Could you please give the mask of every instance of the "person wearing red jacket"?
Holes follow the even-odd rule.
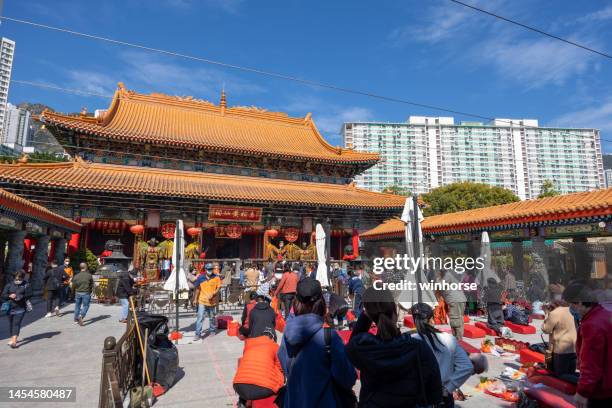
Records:
[[[299,276],[296,272],[292,270],[291,265],[287,264],[284,268],[283,274],[275,293],[275,296],[279,297],[284,307],[284,317],[286,320],[289,316],[290,311],[297,289],[297,285],[299,280]]]
[[[573,283],[568,286],[563,293],[563,297],[580,316],[580,327],[578,333],[576,347],[578,358],[580,374],[575,397],[575,404],[577,408],[585,408],[612,407],[612,303],[598,303],[592,290],[582,283]]]

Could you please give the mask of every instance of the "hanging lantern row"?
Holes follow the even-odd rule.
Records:
[[[120,229],[122,230],[126,228],[128,224],[124,221],[100,220],[95,220],[97,221],[92,221],[88,224],[90,229],[97,230],[102,230],[111,229],[115,230]]]

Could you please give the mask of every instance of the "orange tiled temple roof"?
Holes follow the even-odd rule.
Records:
[[[29,164],[0,164],[0,181],[20,184],[94,192],[161,195],[176,197],[197,198],[213,200],[283,204],[365,209],[399,209],[403,208],[404,198],[395,195],[372,192],[357,188],[352,185],[343,185],[260,178],[162,169],[156,169],[131,166],[89,163],[79,160],[65,163]]]
[[[33,219],[42,221],[48,224],[55,225],[74,232],[80,231],[81,225],[68,219],[56,214],[44,207],[0,188],[0,207],[1,207],[19,215]]]
[[[146,95],[127,90],[120,83],[108,110],[100,119],[82,115],[72,116],[46,111],[39,117],[45,124],[63,129],[112,139],[142,143],[157,143],[195,149],[279,157],[341,164],[368,163],[375,164],[381,158],[375,153],[363,153],[331,146],[321,136],[309,114],[304,118],[292,118],[283,113],[271,112],[252,107],[226,107],[224,93],[220,105],[187,97],[180,97],[157,94]]]
[[[522,201],[501,205],[427,217],[423,220],[422,229],[425,234],[433,234],[472,231],[522,224],[571,219],[612,215],[612,188],[586,192],[582,192],[534,200]],[[404,230],[404,223],[398,219],[391,219],[360,235],[366,239],[375,239],[397,237],[403,236]]]

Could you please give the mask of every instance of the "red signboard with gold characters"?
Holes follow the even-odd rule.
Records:
[[[262,210],[261,208],[217,205],[209,205],[209,214],[208,219],[212,221],[226,221],[249,222],[261,222]]]

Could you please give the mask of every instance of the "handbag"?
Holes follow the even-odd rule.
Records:
[[[0,307],[0,314],[5,315],[3,314],[7,314],[10,312],[11,306],[9,301],[6,301],[2,303]]]
[[[331,381],[334,396],[337,403],[339,407],[346,408],[353,408],[357,407],[357,397],[352,389],[349,390],[344,388],[337,385],[332,376]],[[327,326],[324,330],[325,348],[331,364],[331,333],[332,329]]]

